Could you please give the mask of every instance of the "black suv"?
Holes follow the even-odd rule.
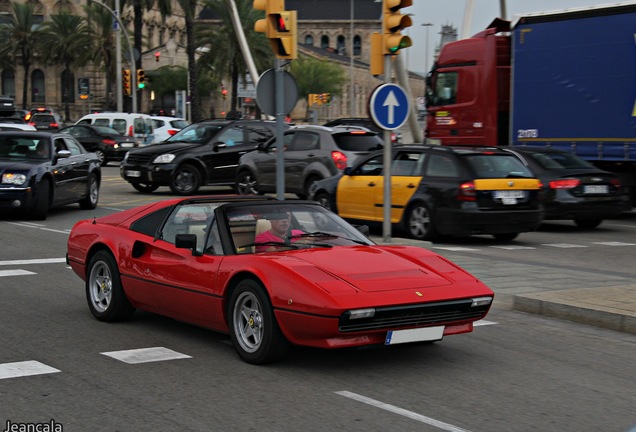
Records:
[[[519,233],[535,230],[542,221],[540,183],[531,170],[516,156],[499,148],[483,147],[450,147],[423,145],[405,145],[392,147],[390,222],[413,238],[432,241],[442,236],[467,236],[475,234],[490,234],[499,240],[513,240]],[[380,151],[361,158],[342,174],[315,183],[311,189],[309,197],[349,220],[380,223],[384,221],[384,152]]]
[[[275,135],[275,122],[252,120],[215,120],[196,123],[183,129],[165,141],[128,152],[120,166],[120,175],[140,192],[149,193],[161,186],[169,186],[173,193],[180,195],[196,194],[202,185],[227,186],[234,186],[236,167],[241,155],[256,148],[259,144],[264,143]]]
[[[301,198],[306,197],[312,184],[320,180],[336,175],[354,162],[356,158],[383,147],[383,141],[376,133],[361,127],[337,127],[333,128],[311,125],[294,126],[284,133],[283,141],[285,173],[285,192],[294,193]],[[259,194],[276,192],[276,140],[272,139],[254,151],[246,154],[239,159],[236,180],[236,189],[239,194]]]

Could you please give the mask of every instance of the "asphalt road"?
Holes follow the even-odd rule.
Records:
[[[241,362],[226,336],[142,312],[126,323],[106,324],[94,320],[86,305],[83,284],[63,262],[68,233],[75,220],[97,216],[170,196],[167,188],[150,195],[141,195],[119,179],[116,167],[106,167],[100,205],[95,211],[82,211],[75,205],[53,211],[48,220],[38,223],[13,217],[0,218],[0,430],[29,423],[55,424],[67,431],[299,431],[469,431],[473,432],[550,431],[625,431],[636,422],[636,336],[525,314],[496,307],[473,333],[449,337],[435,344],[328,351],[298,348],[283,362],[262,368]],[[500,244],[484,236],[438,244],[422,244],[453,260],[470,261],[470,256],[488,257],[498,265],[524,261],[555,268],[589,270],[592,266],[602,273],[636,276],[633,264],[634,247],[611,246],[635,238],[636,218],[631,214],[624,218],[605,222],[598,230],[580,231],[568,222],[547,225],[537,232],[524,234],[511,244]],[[6,376],[14,370],[36,374],[28,376]],[[518,274],[521,283],[533,275]],[[230,190],[208,190],[212,193],[224,193]]]

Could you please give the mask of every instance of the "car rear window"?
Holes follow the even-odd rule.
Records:
[[[379,136],[373,133],[363,133],[350,132],[344,133],[333,134],[334,141],[339,148],[344,151],[369,151],[379,149],[383,147],[383,142],[379,137]]]
[[[549,169],[587,169],[593,167],[593,165],[586,161],[574,155],[566,153],[534,153],[530,156],[544,168]]]
[[[44,122],[48,122],[51,123],[55,122],[55,118],[51,115],[41,114],[36,114],[32,116],[32,121]]]
[[[526,177],[534,177],[534,175],[516,156],[501,154],[470,154],[461,156],[470,164],[477,178],[503,178]]]
[[[171,126],[178,129],[182,129],[189,125],[189,124],[187,121],[183,120],[174,120],[170,121],[170,123]]]

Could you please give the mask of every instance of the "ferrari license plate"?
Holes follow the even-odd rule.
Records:
[[[403,343],[426,341],[435,341],[443,339],[444,326],[438,326],[436,327],[431,327],[414,329],[398,330],[388,332],[385,341],[385,345],[393,345]]]
[[[584,186],[584,193],[587,194],[607,194],[609,193],[609,189],[607,185],[588,185]]]
[[[130,170],[126,170],[125,173],[126,176],[130,177],[134,177],[136,178],[141,177],[141,172],[139,171]]]

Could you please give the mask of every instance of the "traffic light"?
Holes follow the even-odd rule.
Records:
[[[154,55],[155,57],[155,61],[158,62],[160,61],[160,55],[161,55],[160,51],[156,51]]]
[[[256,32],[265,33],[269,40],[275,55],[280,59],[297,59],[297,11],[285,11],[284,0],[254,0],[253,5],[254,9],[265,10],[265,18],[256,21],[254,27]]]
[[[222,95],[222,96],[224,100],[227,99],[227,95],[228,93],[227,89],[223,87],[221,91]]]
[[[371,41],[370,48],[371,46],[370,61],[370,73],[375,76],[384,74],[384,66],[383,43],[383,38],[380,33],[374,32],[371,36]]]
[[[412,19],[407,15],[400,14],[401,9],[407,7],[412,6],[412,0],[383,0],[383,55],[396,55],[400,49],[410,47],[412,44],[410,37],[401,35],[401,30],[412,25]]]
[[[137,72],[137,86],[140,90],[141,89],[145,88],[146,85],[145,80],[145,73],[144,69],[138,69]]]
[[[131,95],[131,71],[127,69],[126,70],[122,70],[122,84],[123,94],[127,96]]]

